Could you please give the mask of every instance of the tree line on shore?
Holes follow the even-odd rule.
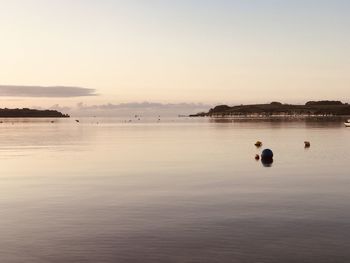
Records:
[[[280,102],[273,102],[266,104],[236,105],[238,106],[219,105],[211,109],[207,112],[203,112],[191,115],[191,117],[210,116],[214,117],[237,116],[250,116],[254,115],[265,116],[284,115],[288,116],[291,115],[322,116],[341,116],[350,115],[350,105],[347,103],[343,103],[339,101],[321,100],[323,101],[309,101],[302,105],[284,104]]]
[[[25,118],[29,117],[34,118],[40,117],[38,118],[43,118],[47,117],[47,118],[51,117],[60,118],[66,118],[71,117],[67,114],[64,114],[58,111],[54,110],[41,110],[25,108],[21,109],[18,108],[14,109],[3,108],[1,109],[0,110],[0,117],[3,118]]]

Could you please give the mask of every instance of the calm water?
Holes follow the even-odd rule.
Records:
[[[190,120],[184,119],[123,123],[118,119],[82,119],[79,124],[72,119],[63,119],[50,124],[50,120],[5,120],[0,127],[0,262],[188,262],[350,262],[350,128],[344,128],[341,121],[318,122],[314,121],[211,121],[206,119]],[[274,151],[275,157],[271,167],[264,167],[260,161],[255,161],[254,156],[261,151],[253,145],[258,139]],[[304,149],[304,140],[311,140],[311,149]]]

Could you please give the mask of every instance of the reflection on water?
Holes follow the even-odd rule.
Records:
[[[262,157],[261,162],[264,167],[271,167],[273,163],[273,159],[271,158],[265,159],[267,158],[263,158]]]
[[[0,262],[211,262],[347,262],[350,258],[350,200],[348,167],[350,146],[350,130],[343,127],[342,120],[320,121],[264,121],[195,119],[182,118],[155,120],[147,119],[125,123],[123,119],[80,119],[80,123],[65,118],[52,123],[47,119],[4,120],[0,125],[0,236]],[[268,169],[253,157],[263,151],[253,145],[258,140],[263,141],[263,148],[271,148],[274,153],[273,165]],[[311,148],[304,149],[304,141],[311,141]]]
[[[323,128],[327,127],[331,128],[331,127],[335,128],[344,127],[344,123],[349,117],[339,117],[334,116],[330,117],[273,117],[267,118],[269,117],[251,118],[240,117],[228,118],[211,118],[207,120],[215,123],[240,123],[251,124],[255,125],[263,123],[267,126],[276,127],[294,126],[301,127],[303,126],[312,128],[319,127]]]

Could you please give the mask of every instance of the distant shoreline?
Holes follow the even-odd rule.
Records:
[[[67,118],[71,117],[67,114],[64,114],[58,111],[54,110],[41,110],[25,108],[21,109],[13,109],[3,108],[5,109],[0,109],[0,118]]]
[[[217,115],[213,116],[198,116],[196,114],[192,115],[185,116],[188,117],[202,118],[223,119],[263,119],[279,119],[292,120],[296,120],[301,119],[299,120],[306,119],[339,119],[350,118],[350,115],[272,115],[268,116],[260,115],[262,116],[250,115],[229,115],[221,116]]]
[[[207,112],[203,112],[195,114],[189,115],[189,117],[230,117],[253,118],[272,118],[276,117],[285,118],[302,118],[315,117],[319,118],[330,117],[341,117],[350,116],[350,105],[339,101],[326,101],[310,101],[303,105],[283,104],[279,102],[272,102],[269,104],[263,104],[241,105],[237,106],[219,105],[211,109]]]

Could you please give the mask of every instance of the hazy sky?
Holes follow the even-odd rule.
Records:
[[[223,102],[231,104],[277,100],[284,102],[303,102],[310,99],[339,99],[347,101],[350,93],[350,1],[330,0],[255,0],[226,1],[222,0],[121,0],[0,0],[0,84],[6,92],[13,86],[34,89],[33,96],[24,91],[17,97],[16,92],[3,93],[1,100],[3,105],[68,105],[80,102],[96,104],[153,101],[165,103],[190,102],[215,103]],[[40,96],[34,95],[48,86],[89,89],[86,94],[75,96]]]

